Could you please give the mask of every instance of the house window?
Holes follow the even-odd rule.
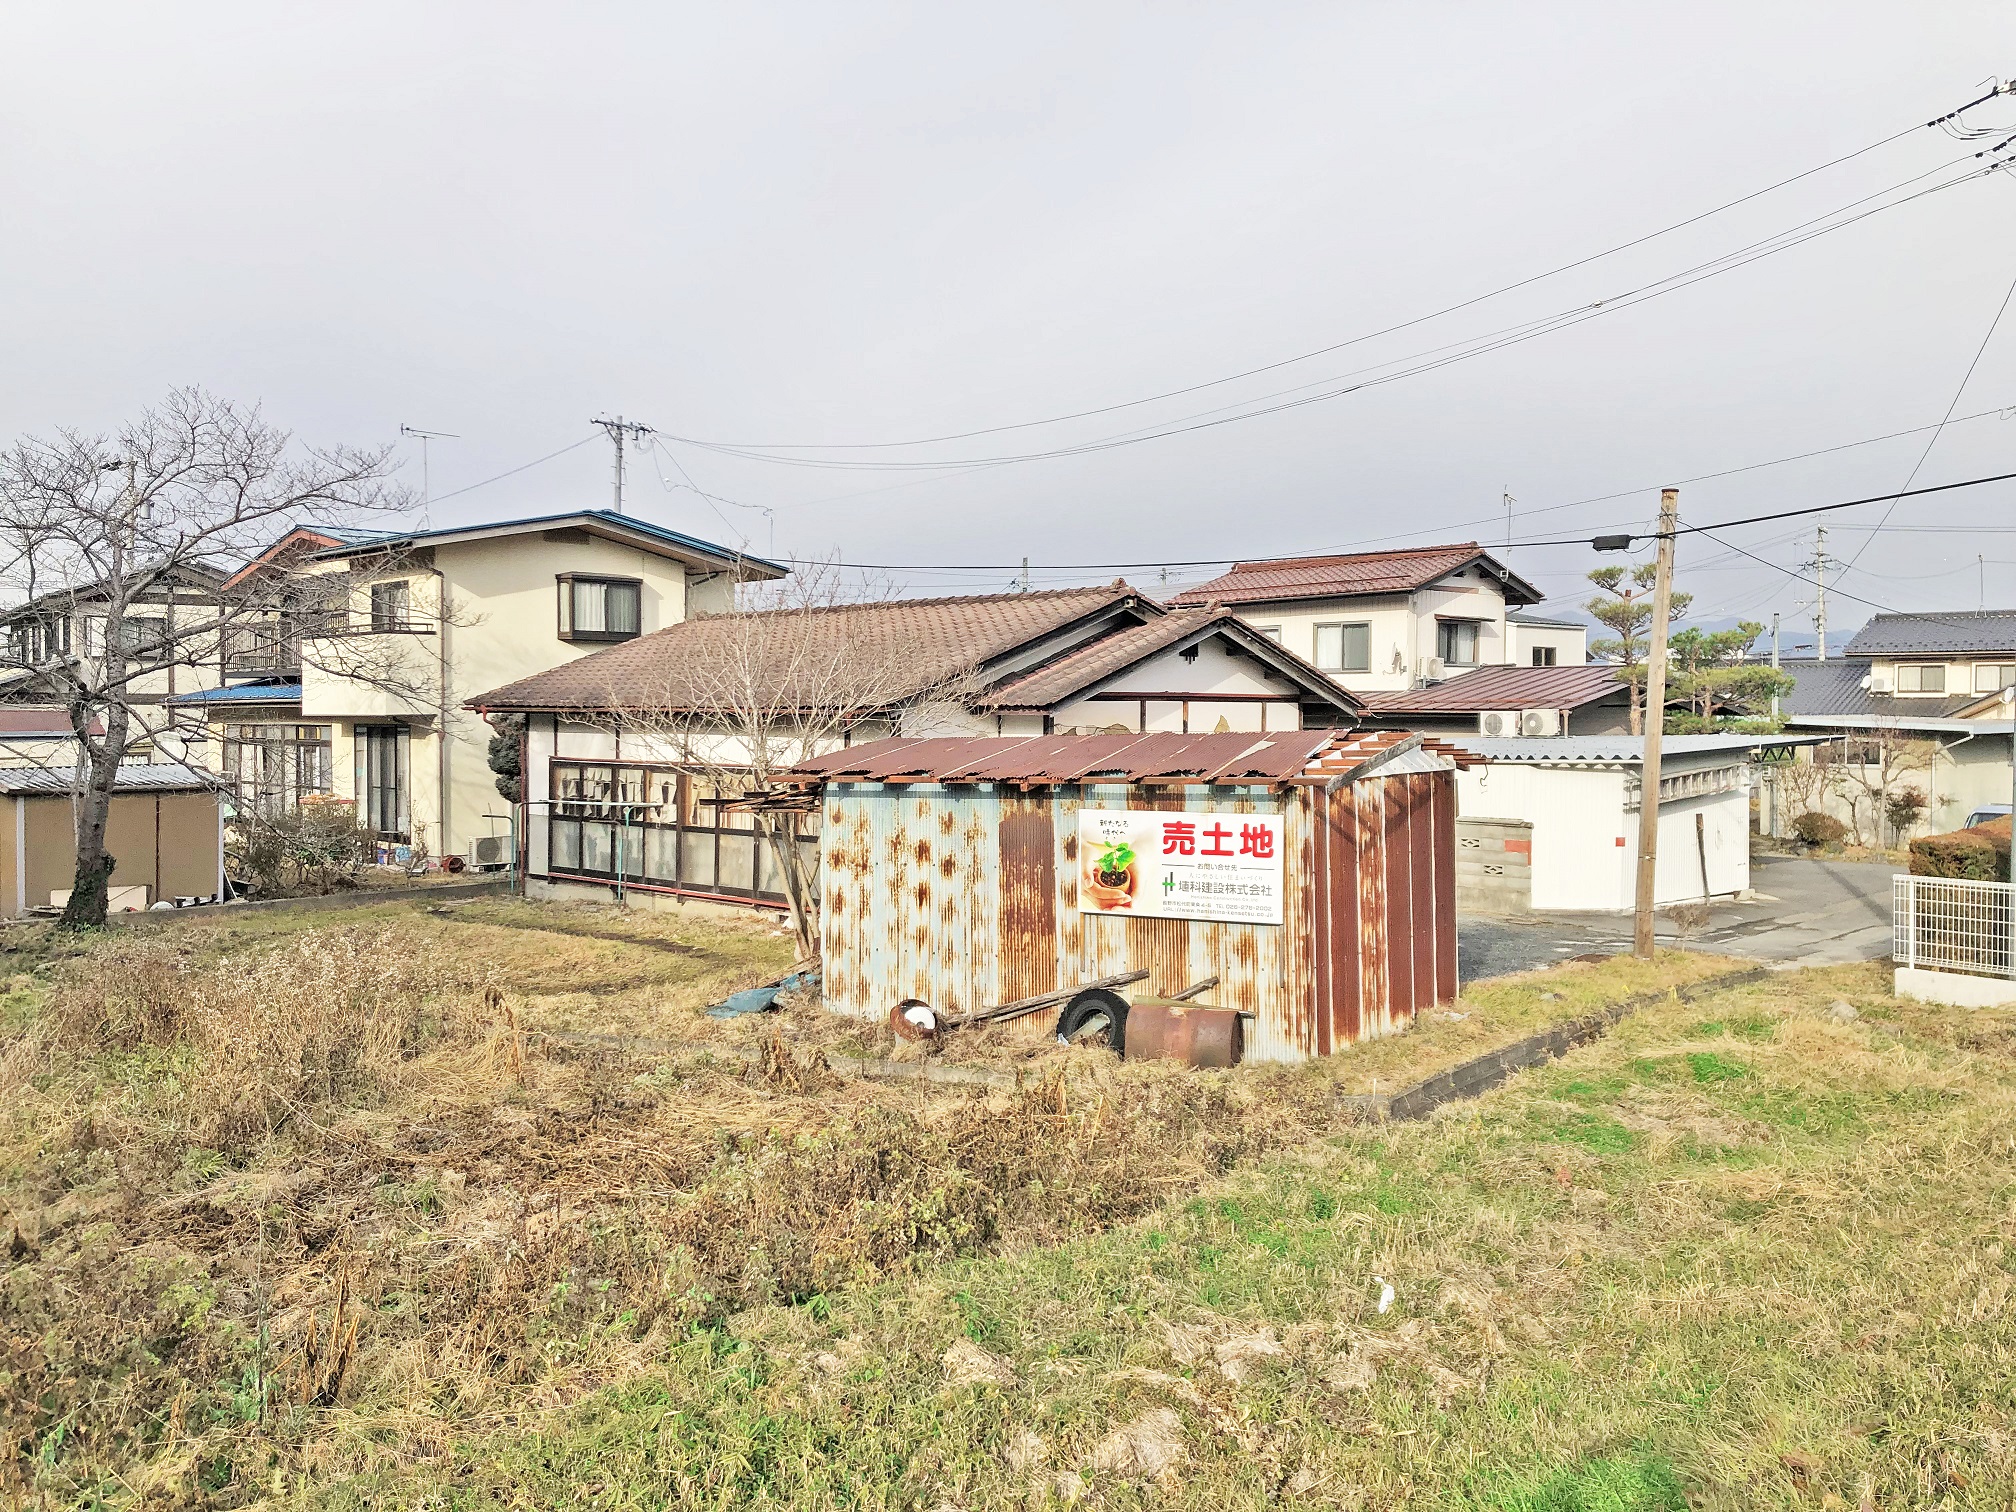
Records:
[[[37,664],[66,655],[70,650],[70,621],[66,615],[52,619],[22,621],[10,629],[10,656],[13,661],[25,664]]]
[[[1536,646],[1532,648],[1531,665],[1535,667],[1554,667],[1557,663],[1557,648],[1550,646]]]
[[[128,656],[141,661],[159,660],[168,653],[168,623],[165,617],[141,616],[127,616],[120,621],[119,639],[120,649]]]
[[[1899,693],[1926,694],[1940,694],[1946,691],[1946,666],[1939,663],[1921,664],[1904,664],[1897,667],[1897,689]]]
[[[559,577],[559,638],[571,641],[618,641],[637,637],[641,626],[641,585],[640,580],[566,575]]]
[[[1251,627],[1260,635],[1278,644],[1282,643],[1282,627],[1278,625],[1256,625]]]
[[[782,903],[784,888],[776,855],[748,812],[730,807],[744,790],[743,782],[662,768],[554,762],[551,768],[549,871],[613,881],[620,875],[646,884]],[[797,816],[795,837],[808,873],[817,874],[817,816]]]
[[[384,838],[402,840],[408,836],[408,796],[410,757],[410,731],[404,726],[359,726],[356,731],[356,789],[363,824]]]
[[[406,580],[393,580],[370,584],[370,603],[371,627],[373,632],[396,632],[411,629],[411,606],[410,583]]]
[[[331,726],[274,723],[224,726],[221,768],[233,787],[241,807],[269,818],[294,812],[303,798],[326,796],[332,792]]]
[[[1996,692],[2016,685],[2016,663],[1981,663],[1974,667],[1974,691],[1978,693]]]
[[[1477,663],[1479,622],[1466,620],[1441,620],[1437,627],[1437,656],[1448,666],[1472,666]]]
[[[1370,623],[1346,623],[1342,624],[1318,624],[1315,628],[1315,663],[1319,669],[1329,671],[1364,672],[1369,671]]]

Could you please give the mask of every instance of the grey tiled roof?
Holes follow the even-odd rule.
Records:
[[[1890,694],[1871,694],[1863,685],[1871,673],[1867,661],[1785,662],[1781,668],[1795,679],[1795,688],[1781,699],[1780,708],[1784,715],[1803,718],[1895,716],[1899,717],[1946,718],[1981,700],[1982,694],[1965,692],[1939,697],[1910,696],[1902,699]]]
[[[1850,641],[1843,654],[1851,658],[1949,654],[2016,653],[2016,609],[1987,611],[1945,611],[1935,614],[1877,614]]]

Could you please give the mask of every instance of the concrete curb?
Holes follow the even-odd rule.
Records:
[[[1545,1064],[1600,1036],[1636,1011],[1665,1001],[1689,1001],[1708,992],[1764,980],[1777,973],[1769,966],[1760,966],[1695,982],[1669,991],[1640,994],[1582,1018],[1566,1022],[1455,1066],[1396,1094],[1353,1097],[1347,1102],[1372,1121],[1418,1121],[1451,1102],[1478,1097],[1509,1080],[1516,1072]]]

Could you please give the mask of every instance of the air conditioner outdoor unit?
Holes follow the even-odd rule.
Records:
[[[1519,711],[1492,711],[1479,713],[1479,735],[1490,737],[1512,737],[1521,734],[1521,716]]]
[[[1521,712],[1519,719],[1519,734],[1529,737],[1541,737],[1558,736],[1562,728],[1561,712],[1556,709],[1529,709]]]
[[[1428,656],[1420,660],[1420,675],[1424,681],[1433,682],[1443,680],[1445,673],[1445,664],[1440,657]]]
[[[472,847],[472,863],[478,866],[503,866],[510,862],[510,842],[508,836],[486,836],[476,838]]]
[[[1872,673],[1868,681],[1869,692],[1887,694],[1893,692],[1893,680],[1889,674],[1878,674]]]

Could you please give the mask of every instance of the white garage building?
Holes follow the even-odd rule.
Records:
[[[1530,907],[1537,910],[1629,911],[1634,905],[1644,737],[1613,735],[1523,739],[1444,736],[1485,760],[1458,775],[1459,839],[1469,841],[1473,864],[1489,862],[1500,901],[1517,908],[1518,873],[1530,864]],[[1803,737],[1680,734],[1663,738],[1655,899],[1658,907],[1741,895],[1749,890],[1750,758],[1763,746],[1811,743]]]

